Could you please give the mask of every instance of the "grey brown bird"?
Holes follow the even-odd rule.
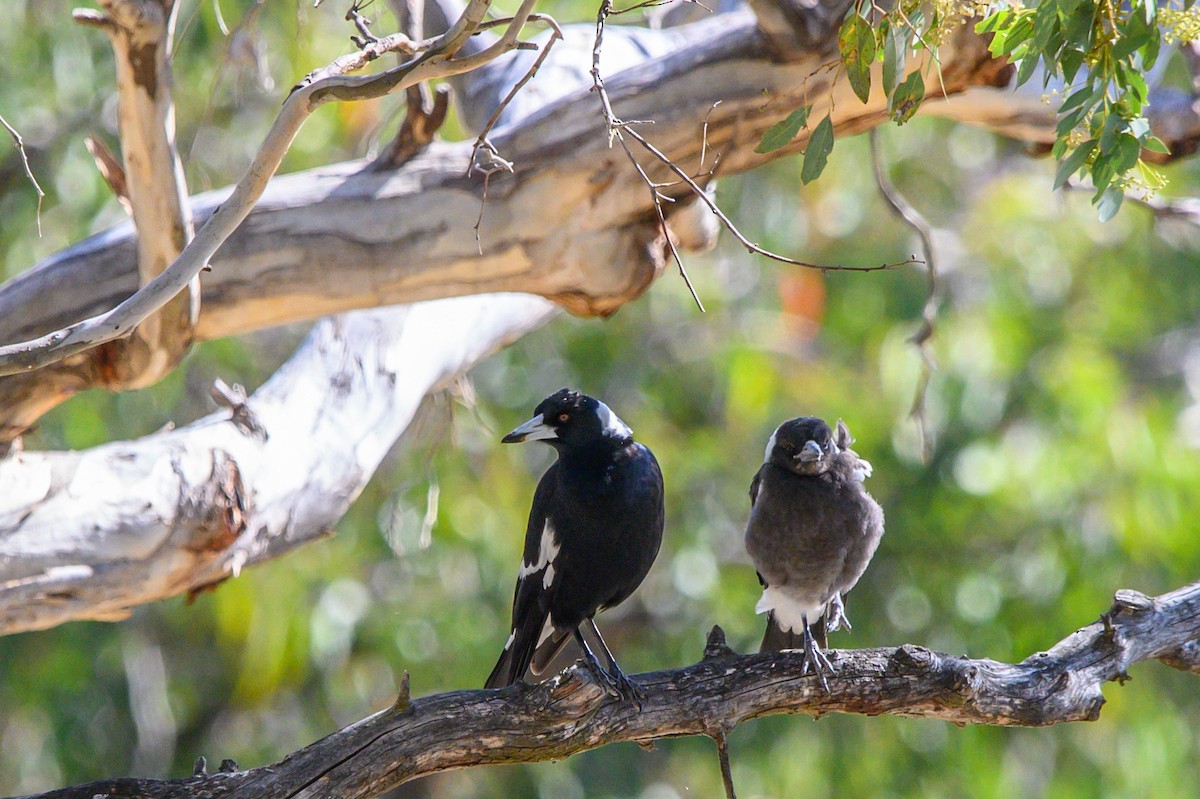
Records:
[[[764,590],[755,611],[767,614],[767,626],[759,651],[805,649],[804,671],[815,670],[827,690],[826,673],[834,670],[822,650],[827,644],[827,632],[849,626],[841,599],[861,578],[884,533],[883,510],[862,486],[872,466],[850,448],[854,439],[841,419],[833,432],[820,418],[800,417],[780,424],[767,443],[764,462],[750,485],[751,511],[745,534],[746,545]]]

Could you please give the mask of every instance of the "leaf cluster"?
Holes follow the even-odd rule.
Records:
[[[989,50],[996,58],[1007,58],[1016,68],[1016,85],[1023,85],[1038,75],[1045,90],[1063,84],[1053,155],[1060,162],[1054,185],[1057,189],[1079,174],[1091,180],[1100,219],[1106,221],[1118,211],[1128,188],[1151,194],[1165,186],[1165,178],[1143,159],[1143,152],[1169,153],[1167,146],[1152,133],[1146,116],[1149,93],[1146,75],[1160,57],[1163,44],[1187,39],[1200,30],[1195,0],[1175,0],[1161,8],[1155,0],[1033,0],[982,3],[906,0],[887,10],[860,2],[850,8],[838,34],[840,65],[856,96],[865,104],[871,96],[874,64],[882,61],[880,85],[892,120],[900,126],[912,118],[926,95],[926,83],[938,66],[938,47],[952,29],[974,16],[976,32],[991,36]],[[757,151],[766,153],[787,145],[806,125],[813,106],[809,103],[766,132]],[[821,130],[828,117],[811,134],[802,177],[806,184],[820,175],[834,141]],[[923,65],[910,70],[912,56],[928,53]]]

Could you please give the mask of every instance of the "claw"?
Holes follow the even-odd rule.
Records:
[[[802,662],[801,673],[806,675],[810,669],[818,676],[823,692],[829,693],[829,688],[826,673],[834,673],[834,667],[827,657],[818,646],[812,636],[806,617],[802,617],[803,623],[804,658]]]
[[[852,631],[852,627],[845,613],[845,606],[840,592],[835,594],[830,601],[826,615],[827,617],[827,630],[831,632],[842,630]]]

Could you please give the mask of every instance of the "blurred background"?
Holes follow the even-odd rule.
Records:
[[[726,237],[714,253],[686,261],[709,313],[700,314],[674,272],[608,321],[561,318],[485,363],[448,395],[434,398],[331,538],[250,570],[189,605],[179,598],[140,608],[122,624],[80,623],[0,639],[0,794],[27,793],[115,775],[187,776],[197,755],[261,766],[392,703],[402,670],[409,670],[415,696],[482,684],[503,644],[526,516],[535,482],[553,458],[548,446],[502,447],[498,440],[550,392],[568,384],[605,399],[658,456],[668,480],[667,534],[662,554],[639,593],[600,621],[623,666],[632,673],[695,663],[710,625],[721,623],[735,649],[755,648],[764,622],[752,611],[760,589],[741,544],[749,484],[773,427],[799,413],[846,420],[876,472],[867,485],[887,511],[887,533],[871,568],[847,600],[854,633],[834,635],[837,648],[915,643],[956,654],[1018,661],[1096,619],[1118,587],[1159,594],[1198,578],[1200,543],[1192,522],[1200,502],[1200,290],[1197,229],[1130,204],[1102,226],[1083,192],[1051,194],[1053,164],[985,132],[923,118],[880,133],[893,181],[936,226],[946,298],[930,348],[938,364],[927,393],[928,460],[910,413],[922,358],[907,340],[918,328],[927,285],[920,267],[866,274],[820,274],[750,257]],[[1144,663],[1125,687],[1110,685],[1100,721],[1038,730],[971,728],[902,718],[776,717],[741,725],[731,738],[734,775],[741,797],[1194,797],[1200,780],[1200,692],[1194,677]],[[102,34],[70,23],[71,2],[8,2],[0,37],[7,79],[0,83],[0,112],[23,133],[46,198],[38,237],[35,197],[8,142],[0,150],[0,271],[5,278],[122,216],[82,143],[90,131],[116,144],[111,50]],[[236,180],[273,116],[286,86],[348,48],[344,3],[246,2],[184,2],[175,56],[180,147],[192,193]],[[798,158],[719,184],[719,201],[753,241],[812,261],[866,265],[905,259],[919,244],[885,207],[871,174],[867,140],[839,140],[822,179],[801,189]],[[555,763],[462,771],[405,785],[395,796],[679,799],[722,794],[711,741],[664,740],[651,752],[620,744]],[[211,410],[207,389],[214,376],[256,387],[291,351],[302,329],[202,344],[172,377],[147,392],[83,395],[55,411],[26,440],[27,449],[82,448],[187,422]],[[399,126],[398,101],[327,106],[309,121],[284,164],[286,172],[374,153]],[[1168,195],[1200,194],[1195,162],[1169,167]],[[590,4],[547,1],[561,21],[587,20]],[[233,30],[252,6],[256,22],[227,38]],[[376,2],[377,33],[394,25]],[[443,133],[462,137],[453,119]]]

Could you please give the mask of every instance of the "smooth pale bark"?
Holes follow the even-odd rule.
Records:
[[[543,323],[556,312],[552,303],[527,295],[494,295],[422,303],[409,307],[356,312],[320,321],[293,358],[244,403],[176,430],[78,452],[15,452],[0,464],[0,634],[45,628],[73,619],[118,619],[135,605],[209,586],[239,572],[244,565],[271,557],[326,534],[345,512],[430,391],[438,390],[498,348]]]
[[[1073,633],[1051,648],[1015,664],[953,656],[910,645],[866,650],[828,650],[836,670],[825,693],[814,675],[804,673],[801,651],[738,656],[725,646],[719,628],[712,630],[703,661],[690,667],[636,676],[646,695],[639,705],[609,697],[579,665],[536,686],[520,684],[501,690],[458,691],[411,700],[404,689],[396,705],[318,741],[275,764],[229,773],[175,780],[113,779],[45,793],[36,799],[93,799],[96,795],[148,799],[251,797],[258,799],[369,799],[415,777],[472,766],[555,760],[617,741],[651,742],[660,738],[688,735],[726,736],[742,721],[786,712],[819,716],[829,712],[935,718],[961,724],[1036,726],[1097,719],[1104,702],[1102,687],[1111,680],[1125,681],[1130,665],[1155,658],[1175,666],[1182,650],[1193,653],[1200,630],[1200,582],[1153,599],[1134,591],[1117,591],[1113,606],[1099,621]]]

